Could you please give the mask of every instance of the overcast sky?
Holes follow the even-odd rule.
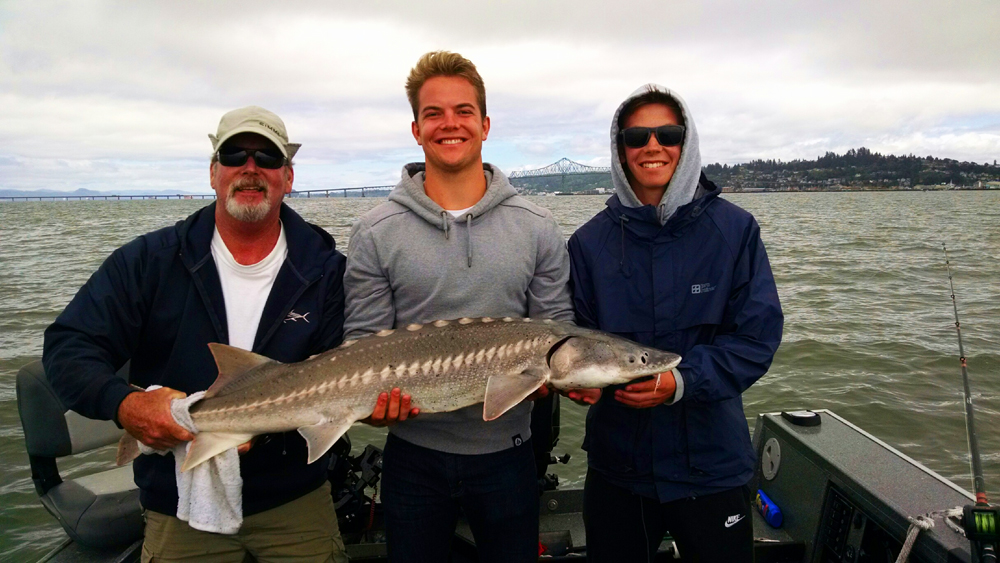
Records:
[[[483,156],[506,171],[544,166],[563,157],[598,166],[610,163],[608,132],[615,107],[632,91],[648,81],[663,84],[685,97],[700,132],[703,163],[739,163],[757,158],[806,159],[862,146],[884,153],[927,155],[990,163],[1000,155],[1000,0],[681,1],[514,1],[496,2],[403,0],[355,2],[115,2],[98,0],[66,2],[0,0],[0,189],[208,189],[209,134],[226,110],[250,104],[262,105],[283,117],[292,141],[304,144],[296,160],[296,189],[394,184],[404,163],[423,159],[410,133],[411,113],[402,88],[408,71],[423,52],[438,49],[456,50],[474,61],[485,81],[492,128]]]

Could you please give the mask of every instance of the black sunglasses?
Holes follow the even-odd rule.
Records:
[[[257,149],[239,149],[231,148],[219,150],[217,154],[218,162],[222,165],[228,167],[239,167],[245,165],[248,159],[252,157],[258,167],[266,169],[278,169],[285,165],[286,160],[283,156]]]
[[[647,127],[630,127],[625,129],[620,132],[620,136],[624,145],[630,148],[641,148],[646,146],[649,141],[651,133],[655,133],[657,141],[661,146],[676,146],[681,144],[683,140],[685,132],[685,127],[678,125],[663,125],[655,128]]]

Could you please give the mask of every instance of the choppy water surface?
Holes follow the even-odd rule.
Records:
[[[798,408],[830,408],[966,489],[971,489],[957,348],[941,242],[946,241],[951,253],[988,489],[1000,494],[1000,304],[1000,192],[881,193],[728,194],[724,197],[753,212],[760,223],[786,316],[784,340],[770,372],[744,395],[750,425],[756,413]],[[136,201],[128,202],[34,202],[0,203],[0,561],[34,561],[63,538],[62,530],[39,504],[32,485],[15,402],[14,377],[18,368],[41,355],[42,332],[110,252],[141,233],[174,223],[205,204],[199,201]],[[375,199],[293,200],[292,205],[307,219],[329,230],[344,249],[353,219],[383,200]],[[581,449],[583,408],[567,403],[563,408],[562,438],[556,452],[573,454],[570,464],[556,468],[564,485],[581,485],[586,459]],[[603,196],[536,198],[537,202],[552,210],[567,236],[603,207]],[[110,467],[114,453],[108,448],[60,463],[64,477]],[[383,433],[360,425],[350,432],[355,445],[383,440]]]

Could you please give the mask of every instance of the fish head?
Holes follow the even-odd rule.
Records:
[[[560,389],[589,388],[600,388],[616,384],[623,384],[638,378],[669,371],[681,362],[681,357],[676,354],[644,346],[623,338],[593,331],[580,335],[574,335],[563,339],[550,349],[548,363],[551,371],[550,382],[553,387]]]

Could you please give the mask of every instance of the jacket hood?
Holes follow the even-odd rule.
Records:
[[[630,101],[648,92],[661,92],[676,101],[682,112],[682,119],[686,129],[679,162],[663,196],[657,208],[657,215],[661,226],[682,206],[692,201],[695,197],[701,175],[701,162],[698,133],[688,107],[679,95],[662,86],[650,83],[639,88],[624,100],[615,112],[611,126],[611,157],[612,179],[615,190],[622,204],[627,207],[643,207],[630,185],[619,157],[618,135],[619,131],[618,123],[621,112]]]
[[[388,199],[409,209],[419,217],[443,231],[446,239],[450,237],[453,222],[466,222],[467,252],[468,267],[472,266],[473,254],[471,230],[475,219],[483,215],[517,193],[505,175],[493,165],[484,162],[483,167],[487,183],[487,189],[484,195],[476,204],[457,219],[426,195],[424,188],[425,170],[425,163],[410,163],[403,167],[401,180],[390,194]]]
[[[648,205],[637,207],[625,205],[618,194],[612,195],[605,203],[606,207],[604,211],[615,224],[621,223],[623,228],[632,232],[644,239],[652,239],[662,236],[675,236],[688,225],[697,219],[708,207],[712,205],[721,193],[721,189],[702,175],[701,181],[691,201],[677,208],[669,221],[669,225],[660,224],[656,209]]]

